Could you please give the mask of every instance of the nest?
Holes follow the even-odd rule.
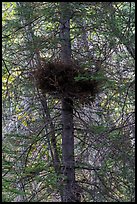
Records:
[[[33,73],[37,88],[41,89],[43,93],[49,93],[49,94],[57,97],[58,98],[62,98],[67,97],[84,101],[88,100],[93,101],[97,92],[98,92],[98,81],[94,80],[90,80],[92,79],[87,77],[92,75],[91,74],[90,72],[86,70],[86,71],[74,63],[66,64],[63,63],[58,61],[59,62],[51,62],[45,63],[47,62],[42,62],[41,66],[37,67]]]

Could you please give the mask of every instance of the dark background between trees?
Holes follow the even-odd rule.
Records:
[[[135,2],[74,2],[70,3],[52,2],[2,2],[2,9],[2,88],[2,122],[3,132],[2,159],[3,197],[2,195],[3,202],[82,202],[135,202],[134,188],[135,188],[134,180],[135,166],[134,156],[135,134],[134,111],[135,95],[134,63],[135,57]],[[59,61],[63,61],[68,64],[72,58],[83,70],[89,70],[92,78],[92,73],[97,72],[96,80],[100,83],[100,88],[95,98],[87,101],[82,98],[82,101],[75,98],[63,97],[59,98],[58,93],[52,94],[41,91],[36,85],[32,72],[40,65],[44,59],[48,62]],[[79,76],[74,80],[89,80],[87,76]]]

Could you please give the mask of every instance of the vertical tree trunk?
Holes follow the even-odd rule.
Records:
[[[62,100],[62,120],[63,126],[62,143],[62,147],[63,165],[64,185],[63,192],[63,202],[74,202],[73,188],[75,184],[75,178],[74,159],[74,141],[73,122],[73,103],[70,99],[66,98]]]
[[[62,101],[62,121],[63,125],[62,142],[63,172],[64,177],[63,190],[63,202],[74,202],[78,201],[78,199],[74,191],[76,184],[75,186],[75,182],[74,155],[74,135],[73,114],[73,103],[72,99],[68,98],[63,98]],[[71,62],[71,53],[70,32],[70,13],[69,2],[60,2],[60,9],[61,13],[60,24],[61,22],[60,29],[61,50],[61,59],[63,63],[67,63],[67,64]]]

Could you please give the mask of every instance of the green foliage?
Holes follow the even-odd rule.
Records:
[[[106,78],[103,74],[102,72],[97,72],[97,73],[92,75],[92,74],[87,73],[83,74],[78,74],[78,76],[74,78],[76,82],[77,81],[82,81],[80,80],[84,81],[93,80],[99,81],[106,80]]]
[[[75,158],[76,164],[75,171],[77,182],[81,187],[82,191],[82,202],[135,202],[134,190],[135,182],[134,174],[135,170],[134,151],[135,140],[134,123],[135,90],[134,67],[135,29],[135,2],[72,2],[70,5],[70,25],[71,47],[73,59],[84,69],[96,68],[95,62],[99,60],[102,61],[102,69],[94,74],[89,73],[85,74],[79,74],[74,81],[81,81],[96,80],[102,83],[101,91],[97,96],[95,102],[81,106],[74,100],[74,111]],[[55,173],[53,158],[55,154],[55,144],[61,163],[62,161],[62,127],[61,104],[60,100],[45,94],[42,95],[35,87],[35,83],[32,79],[30,71],[34,70],[40,59],[45,58],[49,61],[60,60],[61,43],[60,40],[60,2],[2,2],[2,37],[3,41],[2,46],[3,57],[2,66],[2,81],[3,130],[2,169],[3,179],[2,184],[3,190],[3,202],[43,202],[51,201],[60,202],[59,187],[63,186],[64,176]]]

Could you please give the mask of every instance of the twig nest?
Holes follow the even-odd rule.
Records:
[[[35,80],[37,88],[41,89],[43,93],[48,93],[57,97],[58,98],[69,97],[74,99],[85,100],[87,99],[93,101],[97,92],[98,92],[98,87],[99,81],[94,79],[93,78],[92,73],[86,70],[86,71],[74,63],[66,64],[63,63],[59,61],[57,62],[49,62],[47,63],[43,61],[39,67],[36,67],[35,71],[33,71],[34,80]]]

